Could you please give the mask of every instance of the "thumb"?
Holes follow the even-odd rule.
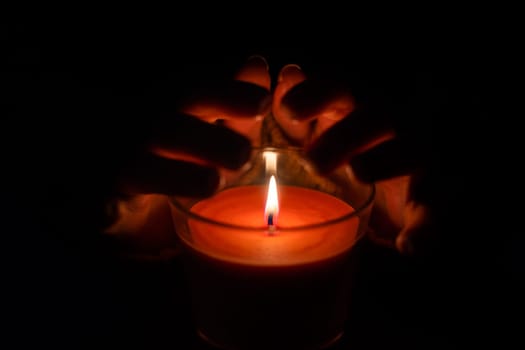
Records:
[[[404,211],[404,224],[396,239],[396,248],[403,254],[417,256],[428,255],[437,248],[437,239],[438,237],[434,218],[428,206],[410,200],[406,205]]]

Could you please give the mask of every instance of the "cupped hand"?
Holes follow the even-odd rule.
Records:
[[[269,106],[268,90],[258,84],[258,72],[267,70],[264,60],[255,57],[250,60],[240,70],[236,78],[226,81],[214,81],[205,86],[198,86],[185,92],[180,96],[172,96],[174,103],[160,108],[160,114],[156,116],[143,152],[121,174],[122,190],[128,193],[158,193],[172,195],[195,196],[205,196],[213,193],[220,181],[218,168],[236,169],[242,166],[249,158],[254,136],[258,124]]]
[[[166,96],[167,101],[159,101],[160,111],[155,117],[144,146],[121,171],[117,183],[118,191],[121,195],[112,202],[117,212],[115,221],[106,229],[107,233],[125,233],[140,237],[140,245],[161,245],[172,239],[172,230],[167,203],[167,195],[194,196],[201,197],[211,195],[221,183],[220,169],[239,169],[249,158],[252,145],[257,142],[262,118],[268,112],[270,105],[268,68],[265,60],[255,55],[248,60],[232,79],[224,81],[212,81],[205,86],[194,86],[178,96],[169,96],[169,91],[162,91],[162,99]]]
[[[274,93],[273,113],[279,124],[292,141],[306,148],[311,159],[321,173],[327,173],[348,161],[357,177],[366,182],[376,183],[377,194],[370,224],[372,237],[378,242],[396,246],[402,253],[417,253],[426,250],[426,243],[435,237],[434,226],[428,178],[429,136],[426,129],[419,129],[409,125],[412,119],[405,114],[413,113],[409,109],[401,110],[398,104],[372,98],[359,100],[355,98],[354,92],[357,87],[336,77],[310,78],[298,65],[287,65],[280,71],[278,84]]]

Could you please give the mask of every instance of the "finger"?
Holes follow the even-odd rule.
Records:
[[[374,242],[391,248],[395,248],[395,240],[404,224],[404,210],[407,203],[409,185],[411,180],[411,176],[403,176],[386,180],[375,182],[376,192],[374,203],[369,222],[369,236]]]
[[[407,204],[404,211],[404,226],[396,239],[396,247],[401,253],[409,255],[422,255],[429,254],[432,248],[436,248],[438,245],[436,244],[437,234],[429,208],[422,204],[411,201]]]
[[[235,80],[212,83],[205,87],[199,87],[199,89],[187,93],[181,100],[179,110],[185,113],[192,115],[209,122],[214,122],[219,119],[242,118],[253,118],[260,115],[264,115],[269,109],[271,102],[271,98],[268,90],[250,82]]]
[[[261,87],[269,91],[271,87],[271,79],[267,62],[262,56],[255,55],[249,58],[245,64],[240,69],[235,76],[235,80],[243,81],[247,83],[251,83]],[[251,140],[254,145],[260,145],[260,131],[264,115],[268,113],[270,109],[270,102],[266,106],[267,110],[260,110],[259,115],[255,118],[230,118],[222,121],[225,126],[245,136]]]
[[[295,86],[305,81],[306,80],[306,76],[299,65],[293,64],[288,64],[281,69],[278,76],[278,82],[274,92],[274,105],[278,114],[279,114],[281,106],[281,101],[286,93]]]
[[[178,245],[174,233],[168,199],[166,195],[152,194],[145,195],[137,195],[115,200],[114,204],[118,213],[118,218],[112,225],[104,230],[104,232],[113,236],[113,242],[118,252],[127,256],[137,258],[142,257],[159,258],[164,255],[175,254],[178,252]]]
[[[357,154],[361,153],[370,148],[394,137],[393,129],[389,121],[383,114],[365,109],[356,109],[348,116],[339,121],[319,137],[313,144],[308,147],[308,156],[321,173],[328,173]]]
[[[281,108],[282,118],[287,118],[292,120],[311,121],[315,124],[309,136],[310,141],[317,139],[324,132],[346,116],[353,110],[355,105],[354,100],[349,88],[342,84],[335,81],[321,80],[307,80],[296,85],[288,91],[281,101]]]
[[[396,177],[413,173],[420,165],[420,161],[417,159],[415,150],[409,149],[397,139],[391,139],[380,144],[366,151],[351,158],[350,163],[356,176],[363,181],[368,182],[373,182],[386,179],[390,179]]]
[[[268,63],[264,57],[258,55],[250,56],[247,61],[240,69],[235,76],[235,79],[241,81],[254,84],[259,86],[269,91],[271,88],[271,76],[270,76]]]
[[[162,116],[158,123],[154,126],[150,143],[150,147],[153,152],[159,155],[174,159],[193,159],[197,158],[206,164],[234,169],[241,167],[249,159],[251,151],[251,145],[249,140],[241,135],[225,127],[208,123],[193,117],[181,113],[172,115]]]
[[[404,209],[407,203],[408,199],[410,182],[412,177],[408,175],[404,176],[399,176],[380,181],[375,182],[376,188],[376,193],[379,199],[380,192],[382,196],[382,204],[376,201],[379,206],[383,208],[389,218],[389,220],[395,227],[396,232],[400,230],[404,224]]]
[[[309,123],[300,123],[296,120],[289,118],[285,111],[282,110],[282,105],[281,101],[288,91],[298,84],[299,84],[306,80],[306,76],[299,66],[294,64],[289,64],[282,68],[279,74],[277,84],[274,91],[272,109],[274,117],[280,126],[292,140],[299,144],[303,144],[308,138],[311,127]]]
[[[354,100],[350,91],[345,85],[335,81],[321,80],[305,80],[287,91],[281,102],[281,109],[282,117],[286,117],[293,120],[301,120],[324,119],[328,121],[336,121],[340,120],[349,114],[354,109]]]
[[[217,170],[191,163],[163,158],[152,154],[144,154],[132,164],[125,169],[120,179],[119,185],[119,189],[124,193],[132,195],[137,194],[160,194],[190,196],[207,196],[212,194],[218,186],[220,182],[220,177]]]

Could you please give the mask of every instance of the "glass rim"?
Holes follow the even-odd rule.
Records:
[[[316,229],[334,225],[353,218],[356,217],[372,204],[375,193],[375,186],[371,183],[371,192],[364,204],[350,213],[344,215],[330,220],[318,223],[291,227],[277,227],[274,232],[287,232],[302,231]],[[226,222],[214,220],[197,214],[189,210],[178,201],[175,197],[171,197],[170,202],[180,211],[188,217],[199,221],[208,224],[224,228],[255,232],[268,232],[268,227],[257,227],[231,224]]]
[[[368,187],[370,191],[365,201],[357,208],[347,214],[323,222],[311,224],[289,227],[277,227],[275,232],[290,232],[316,229],[337,224],[350,219],[357,217],[364,211],[371,206],[374,200],[376,192],[376,187],[374,183],[360,183],[364,186]],[[208,224],[224,228],[255,232],[268,232],[268,227],[256,227],[252,226],[238,225],[216,220],[194,213],[177,199],[183,197],[179,196],[170,196],[170,203],[173,205],[186,216],[195,220]],[[280,147],[270,146],[266,147],[251,147],[252,151],[258,151],[262,152],[266,151],[287,152],[295,152],[304,153],[304,149],[293,146]],[[346,203],[343,199],[337,198]],[[229,188],[236,188],[234,186]],[[316,191],[316,189],[312,189],[311,190]],[[203,200],[207,198],[202,198]]]

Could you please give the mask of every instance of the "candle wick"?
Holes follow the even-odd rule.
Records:
[[[268,215],[267,221],[268,225],[268,230],[269,234],[273,234],[274,233],[276,228],[275,229],[274,220],[274,215],[275,214],[271,213],[269,214]]]

